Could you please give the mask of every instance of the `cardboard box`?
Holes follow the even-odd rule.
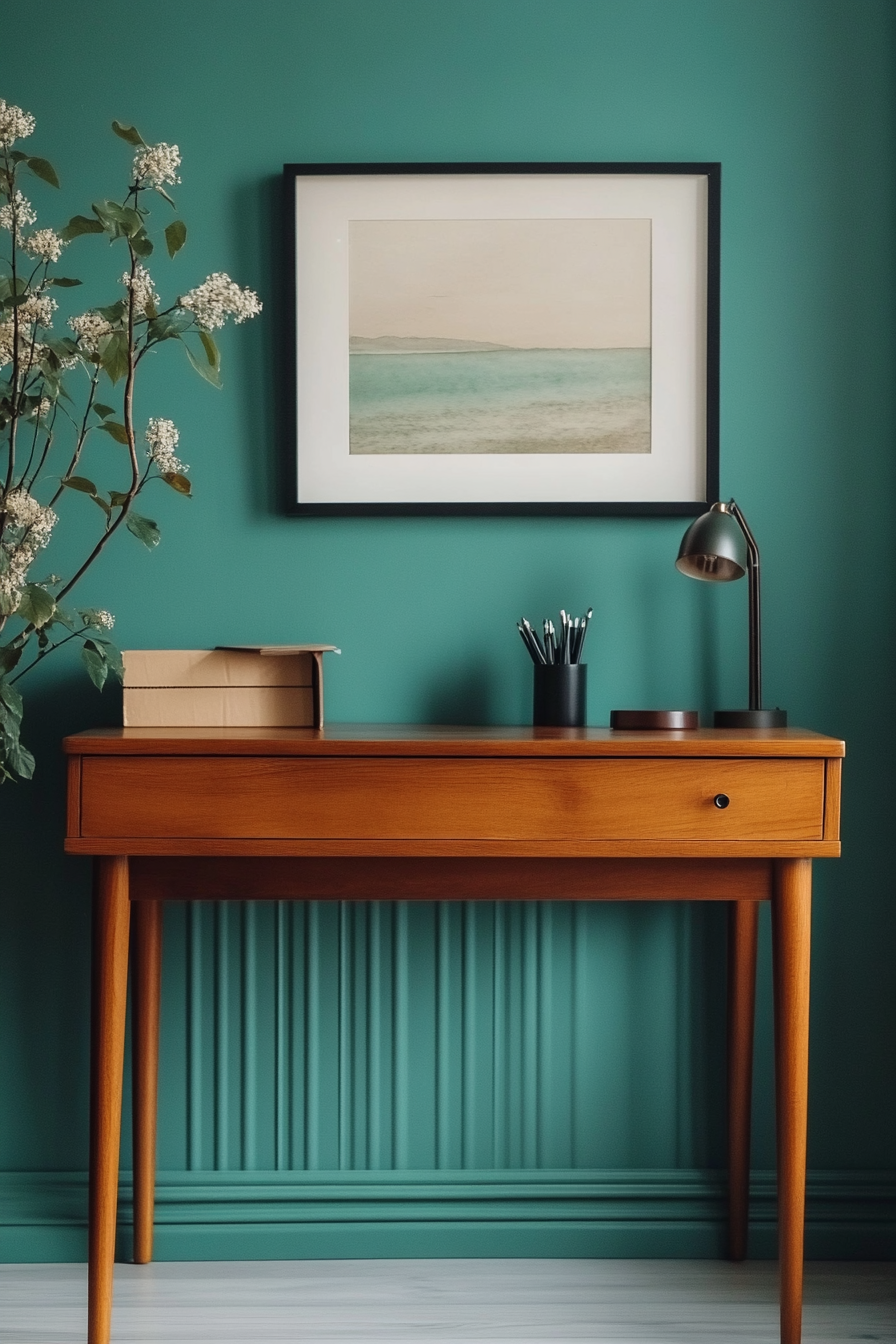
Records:
[[[323,727],[323,652],[338,651],[331,645],[295,645],[287,646],[222,646],[213,650],[124,650],[124,726],[129,727]]]

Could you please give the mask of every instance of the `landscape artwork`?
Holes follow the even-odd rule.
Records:
[[[350,453],[354,455],[515,454],[647,454],[651,448],[651,221],[647,219],[568,219],[354,220],[349,223]]]

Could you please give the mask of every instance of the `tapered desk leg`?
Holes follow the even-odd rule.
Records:
[[[743,1261],[747,1252],[749,1201],[752,1076],[759,904],[753,901],[738,901],[729,903],[728,956],[728,1152],[729,1174],[729,1257],[735,1261]]]
[[[775,1007],[775,1062],[776,1088],[779,1246],[782,1344],[800,1344],[801,1330],[807,1138],[811,889],[811,859],[777,860],[772,910]]]
[[[139,1264],[150,1263],[153,1254],[154,1196],[156,1161],[159,1024],[161,980],[162,903],[158,901],[138,901],[133,904],[132,966],[132,1037],[134,1260]]]
[[[129,922],[128,861],[126,857],[102,857],[95,860],[93,926],[91,1029],[90,1181],[88,1293],[88,1344],[108,1344],[110,1335],[118,1187],[123,1064],[126,1014]]]

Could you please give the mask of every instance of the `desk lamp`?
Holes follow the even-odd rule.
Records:
[[[716,710],[713,725],[728,728],[778,728],[787,726],[786,710],[761,708],[760,556],[757,544],[743,515],[733,498],[729,502],[716,502],[688,528],[682,540],[676,564],[678,570],[689,577],[712,582],[729,582],[747,575],[749,612],[749,710]]]

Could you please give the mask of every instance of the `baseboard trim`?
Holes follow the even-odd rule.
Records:
[[[716,1257],[725,1252],[725,1173],[696,1171],[540,1171],[338,1172],[160,1172],[157,1185],[156,1259],[206,1259],[581,1256],[608,1257]],[[821,1259],[896,1259],[896,1171],[827,1171],[808,1174],[806,1256]],[[86,1259],[87,1180],[84,1173],[0,1173],[0,1259],[11,1263]],[[776,1254],[775,1178],[772,1172],[754,1172],[751,1185],[750,1256],[769,1259]],[[131,1186],[126,1172],[120,1190],[119,1255],[131,1258]]]

